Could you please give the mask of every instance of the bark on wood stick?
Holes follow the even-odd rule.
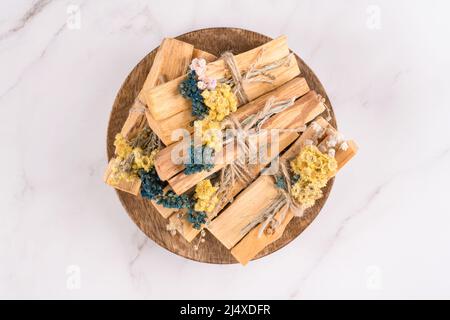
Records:
[[[274,97],[278,100],[283,100],[295,97],[300,97],[310,91],[309,86],[304,78],[294,78],[285,84],[266,94],[239,108],[234,114],[237,120],[241,121],[262,109],[270,97]],[[185,151],[190,142],[182,142],[175,143],[161,150],[156,157],[155,162],[155,168],[161,180],[168,180],[184,169],[184,165],[176,164],[172,161],[172,154],[179,150],[179,156],[184,156],[183,150]],[[166,123],[164,126],[171,127],[173,124]],[[175,124],[176,121],[172,118],[177,118],[177,115],[171,118]],[[176,123],[173,127],[174,128],[180,127]]]
[[[315,118],[325,110],[325,108],[319,97],[314,91],[310,91],[310,92],[295,102],[294,105],[269,119],[262,127],[264,129],[293,129],[298,128],[313,120]],[[216,172],[225,166],[226,161],[221,161],[220,163],[216,164],[212,170],[208,171],[203,171],[195,174],[187,175],[182,172],[168,180],[169,184],[175,193],[182,194],[210,175]],[[236,151],[233,155],[227,158],[232,160],[236,158]]]

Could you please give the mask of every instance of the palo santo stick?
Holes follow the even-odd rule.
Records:
[[[164,123],[158,123],[151,115],[147,108],[145,114],[147,121],[149,125],[160,138],[163,135],[161,131],[161,127],[164,126]],[[163,206],[156,203],[156,201],[152,200],[153,207],[161,214],[161,216],[167,219],[178,209],[172,208],[167,208]],[[216,56],[204,51],[194,48],[193,51],[192,58],[202,58],[209,62],[216,60]],[[170,77],[170,78],[166,76],[166,80],[171,80],[177,76]],[[167,186],[164,190],[164,193],[171,189]],[[190,63],[190,58],[187,62]],[[184,67],[186,68],[189,66],[187,65]],[[165,143],[164,141],[161,142]],[[180,74],[183,72],[179,73]]]
[[[205,60],[207,63],[215,61],[217,58],[216,56],[208,52],[206,52],[196,48],[194,48],[193,55],[192,59],[193,58],[205,59]]]
[[[172,141],[171,136],[166,135],[169,129],[172,133],[172,126],[170,126],[171,122],[166,120],[160,121],[156,121],[152,115],[146,107],[145,115],[149,126],[161,140],[165,145],[169,145]],[[207,62],[211,62],[217,59],[217,57],[207,52],[193,48],[192,58],[204,58]],[[185,73],[191,60],[188,58],[188,63],[183,64],[184,69],[178,75]],[[188,127],[186,124],[178,125],[174,121],[175,127],[173,128],[179,128]],[[146,99],[142,96],[144,91],[142,89],[139,96],[142,103]],[[165,75],[166,80],[170,80],[174,79],[174,77]],[[151,89],[149,85],[148,84],[146,88],[147,90]],[[166,57],[170,59],[170,56]]]
[[[298,128],[313,120],[315,118],[325,110],[325,108],[319,97],[314,91],[311,91],[304,96],[296,101],[293,105],[282,112],[273,116],[262,127],[262,129],[293,129]],[[232,160],[236,158],[236,151],[231,156],[227,155],[219,158],[226,159],[227,161],[220,161],[220,163],[216,163],[211,171],[202,171],[198,173],[187,175],[182,172],[168,180],[169,184],[175,193],[182,194],[210,175],[216,172],[225,166],[228,160]],[[224,148],[225,152],[229,151]]]
[[[186,70],[190,62],[194,51],[196,55],[211,56],[210,54],[197,49],[195,51],[192,45],[175,39],[167,38],[162,41],[158,50],[150,71],[139,94],[132,107],[137,109],[146,107],[139,101],[143,99],[142,94],[144,90],[148,90],[164,81],[172,80],[183,74]],[[146,118],[144,112],[135,112],[131,111],[121,130],[121,134],[128,140],[136,136],[145,126],[146,122]],[[113,164],[115,160],[114,157],[109,163],[104,175],[104,181],[108,184],[118,189],[135,195],[139,194],[141,182],[138,177],[134,177],[130,181],[120,180],[117,184],[112,182],[111,177]],[[157,135],[160,134],[160,128],[157,123],[153,123],[149,125]]]
[[[278,190],[274,187],[273,178],[267,175],[262,175],[242,192],[237,197],[230,206],[223,211],[216,219],[211,222],[207,228],[222,244],[229,249],[235,246],[243,237],[242,231],[252,220],[258,216],[262,209],[268,206],[278,195]],[[314,136],[315,130],[310,126],[281,157],[282,161],[289,159],[296,155],[302,148],[306,140]],[[315,121],[320,125],[326,126],[327,122],[320,117]]]
[[[258,165],[254,165],[249,167],[249,174],[252,181],[256,178],[261,171],[280,153],[286,148],[294,141],[298,138],[299,134],[295,132],[288,132],[282,133],[279,137],[278,146],[278,150],[272,150],[272,147],[268,148],[267,161],[264,162]],[[201,230],[193,228],[191,223],[184,219],[179,224],[179,219],[175,213],[169,219],[173,224],[177,226],[177,231],[190,243],[198,234]],[[232,190],[230,194],[230,198],[226,199],[223,202],[224,206],[220,207],[218,211],[222,210],[225,205],[248,185],[240,180],[236,180],[235,184],[232,186]],[[208,218],[212,220],[214,217],[208,214]]]
[[[170,38],[165,38],[162,42],[158,50],[150,71],[138,96],[139,100],[145,101],[144,94],[145,92],[161,84],[174,79],[185,73],[191,61],[194,49],[194,46],[185,42]]]
[[[159,135],[161,139],[166,145],[170,145],[178,141],[180,138],[177,139],[172,137],[172,133],[177,129],[181,128],[186,130],[190,133],[192,133],[194,129],[191,124],[195,120],[191,113],[192,113],[191,109],[186,109],[174,115],[169,118],[160,120],[158,122],[163,130]],[[242,109],[245,106],[241,106],[238,110]],[[295,77],[288,77],[292,79]]]
[[[184,73],[190,62],[194,49],[193,45],[170,38],[166,38],[162,42],[157,52],[153,63],[149,73],[139,94],[132,107],[133,108],[143,108],[139,101],[143,99],[143,92],[150,89],[164,81],[168,81],[177,77]],[[115,159],[111,159],[104,176],[104,181],[108,184],[120,190],[128,192],[135,195],[139,194],[141,182],[139,177],[134,177],[129,181],[121,180],[117,183],[114,183],[111,178],[112,168]],[[135,112],[132,110],[121,131],[126,139],[131,139],[144,128],[146,118],[144,112]],[[158,135],[158,128],[154,123],[152,129]]]
[[[241,107],[233,115],[238,121],[242,121],[251,115],[256,113],[261,109],[262,109],[270,97],[274,97],[278,100],[283,100],[295,97],[300,97],[310,91],[309,86],[304,78],[294,78],[285,84]],[[174,164],[172,161],[172,153],[176,150],[186,150],[186,142],[177,142],[159,151],[155,160],[155,168],[161,180],[168,180],[184,169],[183,165]],[[176,122],[173,126],[174,129],[180,126]],[[166,124],[169,128],[172,125],[168,123]],[[176,115],[170,119],[175,119],[178,115]]]
[[[104,174],[103,179],[106,184],[110,185],[119,190],[127,192],[134,195],[138,195],[140,190],[141,182],[142,181],[138,178],[133,178],[129,180],[131,181],[124,180],[120,180],[119,183],[115,184],[112,182],[110,178],[112,173],[112,169],[114,165],[115,159],[116,158],[112,158],[109,162]]]
[[[256,63],[257,67],[265,66],[286,57],[287,62],[274,69],[267,71],[266,74],[272,77],[271,83],[264,81],[244,81],[242,87],[247,96],[250,101],[276,88],[299,75],[300,71],[294,56],[289,56],[289,50],[285,37],[280,37],[262,46],[236,56],[236,61],[242,73],[247,71],[252,64]],[[166,120],[161,125],[163,131],[160,137],[163,142],[168,145],[174,142],[171,136],[174,129],[181,128],[191,130],[189,125],[194,119],[191,113],[191,101],[182,97],[179,91],[179,86],[186,76],[184,76],[148,91],[145,94],[145,101],[149,108],[150,113],[156,121]],[[207,65],[206,75],[212,78],[221,79],[228,76],[229,72],[225,66],[223,60],[218,60]],[[179,113],[182,113],[174,119],[170,119]],[[166,124],[173,124],[173,127],[167,127]]]
[[[283,221],[275,230],[273,234],[268,234],[264,232],[259,236],[260,232],[261,224],[257,226],[253,229],[231,250],[231,254],[243,265],[245,265],[267,246],[280,238],[284,232],[285,229],[294,216],[293,212],[289,210]],[[336,152],[336,160],[338,164],[338,170],[344,166],[356,153],[358,149],[354,141],[347,141],[348,149],[344,151],[340,149]],[[282,209],[273,218],[277,220],[281,219]],[[271,188],[275,188],[273,184]]]
[[[163,85],[153,88],[144,92],[145,100],[153,117],[157,120],[162,120],[184,110],[190,109],[190,102],[180,95],[178,89],[180,84],[185,79],[185,75],[168,82]],[[268,64],[289,55],[289,50],[287,46],[287,39],[284,35],[261,46],[238,55],[235,58],[238,67],[241,72],[245,72],[256,60],[261,50],[265,51],[260,58],[259,65]],[[227,77],[229,72],[223,60],[219,59],[217,61],[207,64],[206,75],[211,78],[220,79]]]

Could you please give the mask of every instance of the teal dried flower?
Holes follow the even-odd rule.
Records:
[[[198,80],[196,73],[193,70],[188,73],[187,77],[180,85],[179,89],[182,96],[190,100],[192,104],[192,115],[198,119],[202,119],[208,115],[209,110],[204,103],[204,99],[202,95],[201,96],[202,91],[198,88],[197,84]]]
[[[158,198],[157,204],[161,205],[167,208],[176,208],[174,209],[191,208],[193,205],[192,201],[186,194],[180,195],[175,194],[172,190],[168,190],[159,200]]]
[[[187,217],[188,222],[192,224],[195,229],[200,229],[202,225],[206,223],[206,220],[207,216],[205,212],[200,212],[196,211],[191,208],[191,209],[188,210]]]
[[[156,199],[163,194],[163,189],[166,183],[160,180],[156,172],[155,168],[151,168],[149,172],[145,172],[143,169],[139,170],[138,174],[141,180],[141,193],[142,197],[152,200]]]
[[[200,146],[195,146],[191,143],[188,162],[185,164],[185,168],[184,173],[188,175],[203,171],[207,171],[211,170],[214,166],[214,149],[204,145]]]
[[[278,174],[275,178],[275,184],[277,188],[287,190],[286,182],[283,176],[279,175]]]

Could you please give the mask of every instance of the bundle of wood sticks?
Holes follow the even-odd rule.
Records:
[[[190,44],[171,38],[164,39],[159,47],[145,83],[130,109],[129,115],[122,129],[114,138],[115,156],[110,160],[104,175],[104,181],[115,188],[149,200],[158,213],[167,220],[167,232],[180,236],[197,248],[204,239],[206,230],[216,237],[241,264],[246,264],[268,245],[280,238],[289,222],[295,218],[302,219],[303,214],[322,196],[322,190],[328,182],[357,152],[356,142],[348,140],[329,123],[329,111],[324,98],[310,88],[299,67],[296,59],[289,49],[286,36],[281,36],[249,51],[237,54],[226,52],[217,57]]]

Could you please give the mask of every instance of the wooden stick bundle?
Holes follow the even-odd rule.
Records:
[[[268,148],[267,161],[264,162],[257,165],[249,166],[249,172],[251,180],[250,183],[254,180],[265,167],[280,153],[285,149],[294,141],[298,138],[299,134],[295,132],[288,132],[280,134],[278,144],[278,150],[275,152],[271,152],[274,151],[271,146]],[[193,228],[191,223],[189,223],[185,218],[180,221],[176,213],[169,217],[172,224],[177,226],[177,231],[190,243],[198,234],[200,230]],[[249,185],[240,180],[237,180],[233,186],[230,194],[230,198],[223,200],[224,205],[218,209],[221,211],[225,206],[229,202],[246,187]],[[208,214],[208,217],[211,221],[214,217]]]
[[[325,108],[320,98],[315,91],[311,91],[299,99],[293,105],[282,112],[273,116],[262,127],[262,129],[293,129],[301,127],[315,118],[325,110]],[[180,194],[185,192],[196,185],[197,183],[223,168],[227,164],[227,160],[232,160],[236,158],[237,153],[235,152],[231,155],[225,154],[223,156],[219,155],[219,159],[225,160],[218,163],[216,162],[213,168],[209,171],[202,171],[194,174],[188,175],[182,172],[168,180],[169,184],[175,193]],[[224,149],[224,153],[228,151],[225,147]]]
[[[236,65],[242,74],[246,72],[257,64],[257,66],[265,66],[280,60],[284,58],[289,57],[287,62],[278,67],[266,72],[267,75],[273,79],[271,83],[258,81],[244,81],[242,87],[250,101],[263,94],[268,92],[292,79],[300,74],[297,62],[293,56],[289,56],[289,50],[286,37],[282,36],[267,43],[261,46],[235,56]],[[154,120],[160,122],[161,126],[160,139],[167,145],[172,143],[171,135],[174,129],[183,128],[192,131],[192,127],[189,126],[193,119],[191,112],[191,102],[180,95],[179,90],[179,86],[186,76],[182,76],[160,86],[144,91],[144,99]],[[207,64],[206,76],[217,79],[228,78],[230,75],[227,67],[222,59],[217,60],[217,61]]]
[[[293,212],[289,210],[282,223],[275,230],[273,234],[262,233],[259,237],[261,224],[257,226],[248,233],[231,251],[232,255],[242,264],[245,265],[267,246],[280,238],[284,232],[285,229],[294,216]],[[354,141],[348,141],[349,147],[346,151],[339,150],[336,155],[336,159],[338,163],[338,169],[342,168],[346,162],[355,155],[357,151],[357,147]],[[281,209],[274,217],[274,219],[281,219]]]
[[[259,237],[260,226],[257,226],[246,235],[241,231],[266,207],[277,197],[278,191],[273,181],[273,178],[269,176],[260,176],[256,181],[241,193],[227,209],[206,228],[229,249],[233,248],[231,252],[236,259],[244,265],[266,246],[280,237],[289,221],[294,216],[291,211],[288,216],[273,234],[269,235],[263,234]],[[306,141],[314,135],[314,129],[310,126],[292,146],[281,156],[282,160],[290,159],[300,152]],[[339,169],[356,153],[357,149],[356,144],[352,141],[348,142],[349,147],[345,150],[339,150],[335,153]],[[323,128],[329,127],[329,125],[323,118],[319,118],[315,121]]]
[[[259,110],[263,108],[269,98],[274,97],[278,100],[283,100],[295,97],[299,98],[305,94],[310,90],[305,78],[294,78],[285,84],[243,106],[236,111],[233,115],[238,121],[242,121],[252,114],[256,114]],[[155,168],[161,180],[168,180],[184,169],[184,165],[174,164],[172,161],[172,153],[178,150],[185,151],[190,143],[181,142],[175,143],[161,150],[156,157],[155,162]],[[185,155],[182,152],[180,156]]]
[[[201,57],[210,60],[216,57],[204,51],[194,49],[193,45],[171,38],[165,38],[159,47],[150,71],[139,94],[130,110],[131,111],[121,130],[121,134],[128,140],[136,136],[145,126],[149,117],[145,104],[142,103],[144,91],[149,90],[165,81],[173,80],[186,72],[192,57]],[[129,181],[123,180],[114,185],[110,179],[115,159],[114,157],[109,163],[104,175],[104,181],[108,184],[118,189],[135,195],[139,194],[141,183],[140,179],[136,177]],[[153,131],[157,134],[161,131],[158,123],[152,122],[150,126]]]

